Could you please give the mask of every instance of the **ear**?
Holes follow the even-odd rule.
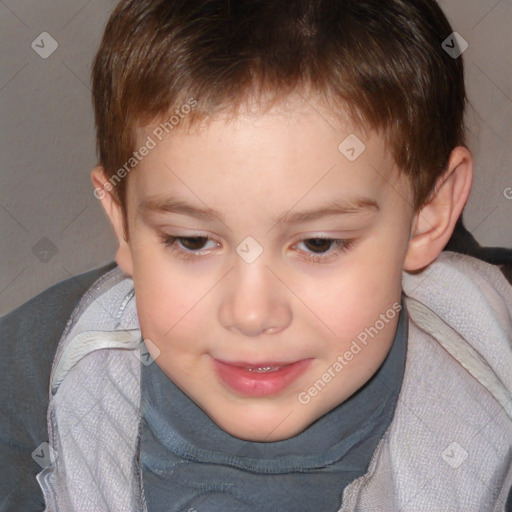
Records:
[[[473,176],[473,158],[469,150],[464,147],[456,147],[451,153],[446,170],[439,179],[432,195],[427,202],[416,214],[413,221],[410,241],[404,264],[404,270],[411,272],[420,271],[434,261],[449,241],[459,217],[470,194]]]
[[[91,173],[91,179],[94,186],[94,196],[100,200],[103,207],[111,222],[118,240],[119,246],[116,253],[116,261],[127,276],[133,276],[133,261],[130,246],[125,234],[123,212],[120,204],[111,192],[112,188],[111,184],[109,183],[102,166],[95,166]]]

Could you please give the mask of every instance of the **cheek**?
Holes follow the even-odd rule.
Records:
[[[137,311],[140,325],[143,336],[155,342],[161,349],[165,348],[166,340],[172,339],[174,334],[178,332],[183,333],[194,319],[197,326],[197,314],[200,314],[199,308],[202,295],[199,287],[191,287],[189,280],[181,272],[158,253],[158,248],[151,250],[141,251],[134,260],[134,270],[133,277],[136,296]]]
[[[337,279],[321,288],[315,287],[315,282],[311,283],[312,287],[310,293],[315,311],[336,334],[342,337],[353,336],[366,327],[374,324],[381,314],[391,307],[394,302],[400,302],[401,292],[401,268],[396,262],[393,254],[381,251],[378,258],[373,251],[364,252],[362,251],[344,265],[340,266]]]

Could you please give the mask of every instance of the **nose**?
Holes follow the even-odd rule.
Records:
[[[264,334],[276,334],[290,325],[292,317],[292,313],[286,288],[269,269],[264,262],[259,260],[249,264],[240,259],[226,278],[224,293],[219,311],[219,321],[225,328],[249,337],[254,337]]]

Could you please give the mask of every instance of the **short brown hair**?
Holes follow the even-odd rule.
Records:
[[[411,178],[416,210],[427,201],[444,170],[453,147],[465,145],[464,114],[466,99],[462,58],[453,58],[440,46],[453,30],[435,0],[121,0],[111,15],[93,65],[92,79],[99,159],[109,178],[133,155],[137,128],[169,115],[195,97],[195,108],[186,117],[187,125],[209,117],[222,110],[234,111],[249,99],[270,93],[275,99],[294,92],[310,90],[320,93],[332,105],[345,105],[354,123],[384,134],[398,168]],[[114,188],[114,195],[121,205],[126,218],[125,179]]]

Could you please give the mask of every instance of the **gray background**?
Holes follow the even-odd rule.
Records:
[[[6,313],[54,283],[111,261],[115,253],[116,245],[113,233],[99,203],[93,196],[89,174],[96,161],[89,78],[90,66],[108,16],[115,2],[104,0],[50,0],[37,2],[25,0],[0,0],[0,40],[3,66],[0,77],[0,98],[2,167],[0,177],[0,314]],[[483,245],[512,246],[512,199],[507,199],[505,191],[512,186],[511,155],[512,105],[512,0],[446,0],[439,2],[455,28],[470,45],[464,54],[469,98],[471,102],[467,120],[470,131],[470,145],[476,160],[474,187],[465,212],[466,226]],[[45,60],[30,46],[42,32],[48,32],[58,43],[58,49]]]

